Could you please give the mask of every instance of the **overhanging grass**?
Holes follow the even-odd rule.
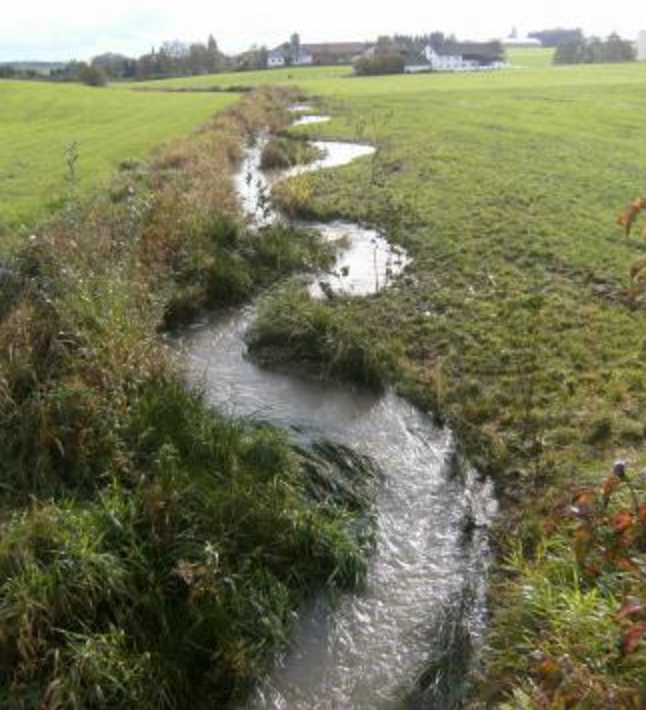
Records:
[[[271,661],[272,652],[284,642],[294,611],[316,584],[350,588],[360,583],[365,572],[363,541],[352,532],[369,503],[363,473],[355,490],[336,489],[334,496],[312,497],[307,487],[318,486],[320,464],[309,456],[306,461],[273,429],[224,420],[206,409],[202,400],[176,381],[158,381],[145,386],[131,412],[124,432],[136,454],[131,476],[107,483],[95,497],[32,504],[28,510],[16,512],[4,527],[0,553],[0,594],[3,606],[0,675],[3,689],[0,698],[11,707],[37,707],[46,699],[54,706],[163,708],[225,706],[236,698],[240,699]]]
[[[286,169],[305,163],[310,163],[322,156],[321,153],[316,147],[305,141],[287,137],[275,137],[268,141],[263,149],[261,159],[261,167],[263,170]]]

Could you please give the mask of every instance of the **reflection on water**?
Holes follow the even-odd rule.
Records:
[[[302,116],[295,120],[292,124],[295,127],[324,123],[329,122],[332,118],[329,116],[311,114]]]
[[[410,260],[404,250],[391,244],[376,230],[345,221],[336,221],[331,223],[309,222],[302,225],[317,230],[326,241],[340,243],[336,263],[328,273],[315,274],[310,291],[313,296],[321,297],[332,292],[348,295],[369,295],[389,286],[395,277],[402,272]],[[372,155],[375,150],[372,146],[336,141],[315,141],[314,145],[319,148],[322,154],[321,158],[311,163],[283,170],[264,171],[260,170],[261,154],[267,139],[262,138],[247,149],[244,159],[235,177],[235,182],[243,210],[260,226],[266,226],[281,218],[272,207],[269,197],[272,186],[279,181],[314,171],[344,166],[358,159]]]

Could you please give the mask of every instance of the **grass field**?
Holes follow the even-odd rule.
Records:
[[[645,465],[641,431],[646,402],[644,338],[646,317],[609,298],[629,285],[628,269],[645,251],[636,236],[628,240],[616,224],[616,215],[629,199],[646,191],[646,139],[640,119],[646,109],[646,65],[607,67],[545,67],[481,76],[416,77],[367,81],[312,82],[310,86],[340,119],[319,129],[326,134],[353,136],[361,120],[367,120],[366,137],[383,146],[376,165],[353,166],[333,179],[320,179],[315,194],[316,211],[324,215],[347,214],[388,227],[415,255],[414,284],[366,303],[349,303],[336,308],[342,318],[366,324],[378,342],[389,342],[412,377],[412,390],[428,400],[451,421],[476,462],[502,480],[501,491],[522,504],[523,520],[509,527],[512,583],[503,582],[495,597],[505,602],[496,609],[487,686],[505,688],[535,703],[542,692],[553,702],[570,702],[587,707],[631,707],[646,666],[646,649],[628,658],[615,651],[625,630],[615,615],[625,593],[643,594],[644,581],[603,562],[578,576],[572,523],[562,511],[573,491],[588,484],[596,491],[616,459],[629,459],[634,471]],[[553,664],[560,676],[559,698],[529,654]],[[602,542],[584,549],[599,560]],[[559,533],[546,534],[554,523]]]
[[[635,597],[646,607],[642,544],[630,498],[620,477],[611,480],[606,508],[575,522],[570,506],[573,493],[585,487],[588,508],[616,459],[628,459],[629,476],[640,501],[646,493],[646,482],[635,473],[646,465],[643,430],[646,407],[646,312],[628,307],[624,298],[630,266],[645,253],[638,237],[627,238],[615,222],[617,214],[631,198],[646,191],[646,136],[642,127],[646,104],[646,65],[552,67],[543,54],[516,60],[528,68],[495,73],[352,78],[346,68],[319,68],[223,75],[157,83],[157,87],[292,84],[304,88],[335,120],[309,129],[319,135],[370,141],[381,147],[375,158],[309,179],[307,212],[325,217],[342,215],[378,225],[408,248],[413,258],[411,273],[394,288],[368,300],[337,299],[316,309],[337,334],[360,331],[361,341],[388,350],[396,370],[395,385],[448,420],[474,464],[495,477],[508,514],[501,517],[499,562],[484,688],[491,690],[490,706],[523,707],[639,708],[645,704],[646,650],[628,616],[616,614],[626,598]],[[230,97],[125,92],[125,87],[90,96],[178,107],[182,101],[222,101]],[[284,342],[299,345],[288,322],[308,325],[309,305],[304,295],[300,305],[292,298]],[[286,313],[278,292],[274,328]],[[173,231],[162,210],[154,228]],[[169,208],[182,196],[181,180]]]
[[[139,93],[116,89],[99,90],[77,86],[0,80],[0,223],[32,222],[47,214],[49,205],[54,202],[64,193],[66,168],[64,154],[66,145],[76,141],[80,157],[77,166],[80,188],[85,189],[93,187],[105,179],[122,159],[143,158],[156,146],[179,134],[186,133],[203,122],[217,110],[235,101],[236,95]]]
[[[551,48],[516,48],[507,50],[507,59],[512,65],[520,67],[547,67],[552,65],[555,50]]]

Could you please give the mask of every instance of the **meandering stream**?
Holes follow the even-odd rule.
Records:
[[[290,430],[300,439],[325,439],[342,443],[371,458],[383,474],[376,501],[377,541],[363,592],[345,595],[332,607],[323,593],[300,613],[290,646],[278,660],[274,673],[258,688],[247,707],[280,710],[372,710],[398,707],[404,697],[408,707],[448,709],[459,706],[462,686],[472,650],[480,642],[486,623],[485,574],[489,556],[487,527],[496,509],[492,486],[469,469],[457,474],[451,433],[434,425],[429,417],[392,392],[379,395],[351,386],[319,381],[261,369],[247,358],[244,337],[255,316],[252,306],[213,318],[191,329],[181,340],[193,375],[204,382],[209,403],[236,416],[254,416]],[[390,245],[382,235],[360,225],[338,222],[330,224],[309,224],[327,239],[343,244],[333,275],[318,275],[312,280],[311,293],[323,297],[320,282],[325,280],[326,288],[360,297],[388,286],[409,262],[408,255]],[[259,168],[262,143],[250,147],[236,180],[242,206],[260,225],[281,218],[274,211],[257,208],[270,186],[299,172],[340,166],[372,153],[371,146],[323,141],[315,142],[326,154],[312,165],[265,176]]]

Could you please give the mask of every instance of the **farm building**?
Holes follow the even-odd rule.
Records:
[[[638,37],[637,44],[637,57],[638,61],[646,61],[646,30],[640,32]]]
[[[517,29],[514,27],[508,37],[503,40],[503,46],[510,48],[541,48],[543,45],[542,41],[536,38],[527,36],[520,35]]]
[[[268,68],[277,68],[287,66],[305,66],[313,64],[313,57],[302,44],[296,51],[290,43],[285,43],[268,52],[267,59]]]
[[[291,44],[285,43],[272,50],[268,54],[268,68],[274,68],[290,66],[351,64],[355,59],[364,54],[370,45],[359,42],[339,42],[335,43],[301,44],[295,54]]]
[[[527,37],[510,37],[503,40],[504,46],[510,48],[539,48],[544,47],[542,43],[539,39]]]
[[[499,69],[505,67],[504,58],[504,50],[500,42],[478,43],[463,43],[451,42],[442,47],[434,47],[430,44],[416,57],[408,57],[405,69],[406,73],[417,73],[425,71],[449,72],[470,71],[477,71],[487,69]]]

